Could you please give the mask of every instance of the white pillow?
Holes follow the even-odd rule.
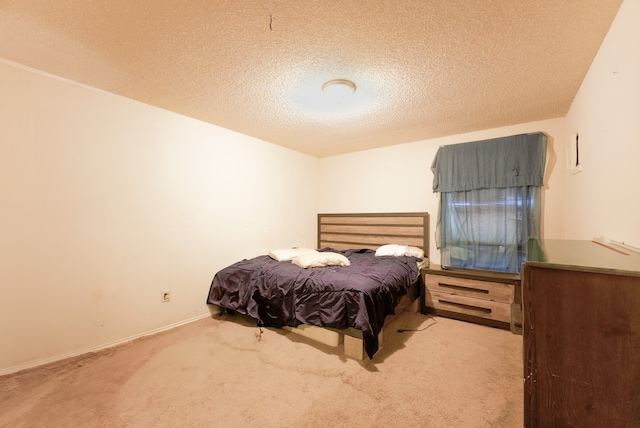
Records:
[[[407,247],[402,245],[393,244],[384,245],[379,247],[376,251],[375,256],[404,256]]]
[[[412,246],[407,246],[404,255],[407,256],[412,256],[418,258],[424,258],[424,252],[421,248]]]
[[[310,248],[304,248],[294,247],[296,248],[285,249],[281,249],[273,250],[269,252],[269,256],[273,259],[280,261],[290,261],[295,257],[302,254],[309,253],[313,252],[314,253],[318,251]]]
[[[331,252],[319,252],[315,251],[313,252],[308,252],[297,256],[292,259],[292,263],[296,264],[302,268],[309,268],[331,266],[349,266],[350,262],[348,258],[342,254]]]

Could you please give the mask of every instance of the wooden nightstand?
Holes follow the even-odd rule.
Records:
[[[514,334],[522,334],[522,312],[520,282],[520,275],[495,272],[461,269],[450,269],[444,270],[438,265],[432,265],[421,270],[424,287],[421,302],[421,312],[426,313],[434,313],[438,315],[511,330]]]

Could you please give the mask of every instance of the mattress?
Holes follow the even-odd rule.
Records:
[[[281,328],[285,326],[296,327],[302,324],[339,329],[354,328],[361,331],[365,350],[371,359],[379,347],[378,337],[387,316],[393,314],[396,306],[419,275],[418,258],[406,256],[375,256],[375,251],[368,249],[335,250],[326,248],[322,250],[340,253],[348,258],[350,266],[332,266],[313,268],[302,268],[288,261],[277,261],[266,255],[240,261],[229,266],[216,273],[212,281],[206,303],[247,315],[255,319],[260,326]]]

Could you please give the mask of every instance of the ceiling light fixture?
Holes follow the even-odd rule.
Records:
[[[341,106],[341,108],[352,103],[353,102],[352,98],[356,90],[356,86],[354,82],[346,79],[334,79],[326,82],[322,85],[322,91],[325,95],[328,103],[333,106]]]
[[[322,85],[322,91],[325,92],[336,90],[342,92],[342,91],[351,93],[355,92],[357,88],[355,83],[349,80],[345,79],[334,79],[326,82]]]

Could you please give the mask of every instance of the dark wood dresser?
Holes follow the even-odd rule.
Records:
[[[469,269],[443,269],[437,264],[421,270],[424,287],[422,295],[422,312],[493,326],[510,330],[514,333],[521,334],[522,322],[520,283],[520,275]]]
[[[549,240],[531,240],[528,245],[527,258],[522,269],[524,365],[524,427],[640,427],[640,254],[623,248],[589,241]]]

